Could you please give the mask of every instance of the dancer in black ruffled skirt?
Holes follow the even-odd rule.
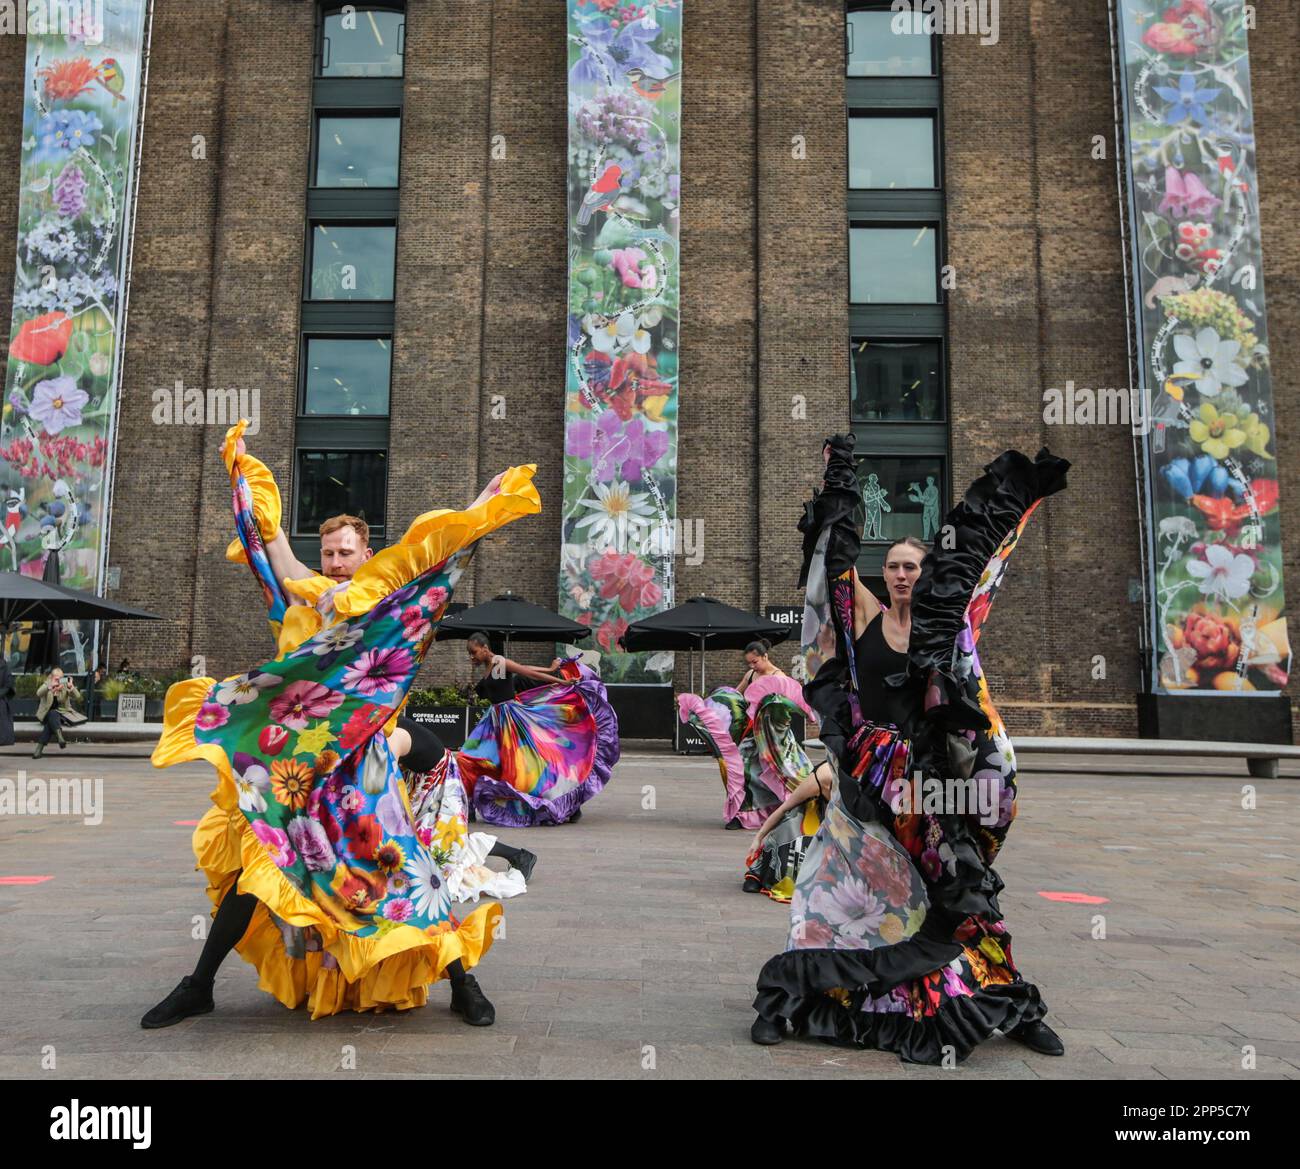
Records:
[[[1064,487],[1068,463],[1042,450],[1034,461],[1012,450],[990,465],[947,518],[938,546],[923,559],[919,541],[900,541],[887,554],[888,609],[883,612],[856,575],[863,510],[849,435],[827,441],[825,485],[803,518],[804,568],[800,583],[808,586],[804,641],[825,657],[804,696],[817,715],[837,784],[826,817],[799,870],[786,951],[765,964],[758,981],[752,1037],[759,1044],[780,1043],[789,1024],[795,1035],[896,1052],[903,1061],[934,1064],[961,1060],[997,1029],[1043,1054],[1063,1054],[1062,1042],[1043,1021],[1046,1005],[1013,964],[1010,938],[997,902],[1002,883],[992,866],[1016,811],[1015,757],[981,671],[975,644],[1010,555],[1036,503]]]

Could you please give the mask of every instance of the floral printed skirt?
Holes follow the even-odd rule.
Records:
[[[896,816],[894,830],[871,818],[858,818],[847,809],[838,790],[801,861],[791,903],[791,925],[786,951],[770,960],[760,973],[755,1007],[763,1017],[789,1019],[796,1035],[896,1052],[903,1061],[930,1064],[959,1061],[995,1031],[1040,1018],[1046,1012],[1035,987],[1021,979],[1012,961],[1010,936],[1003,922],[986,923],[972,916],[956,932],[956,940],[927,934],[925,926],[929,905],[920,865],[894,831],[910,831],[918,817]]]
[[[513,701],[495,704],[473,731],[457,755],[457,766],[479,817],[487,823],[513,827],[562,824],[573,818],[584,804],[605,787],[620,756],[617,717],[596,672],[573,660],[562,666],[567,681],[526,690]]]

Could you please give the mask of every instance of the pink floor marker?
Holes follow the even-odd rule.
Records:
[[[0,885],[33,885],[45,882],[54,878],[51,876],[47,876],[25,875],[26,876],[14,876],[0,877]]]
[[[173,823],[178,826],[197,826],[200,822],[197,820],[178,820]]]
[[[1039,891],[1039,895],[1051,901],[1092,905],[1096,905],[1108,903],[1108,898],[1073,892],[1057,892]]]

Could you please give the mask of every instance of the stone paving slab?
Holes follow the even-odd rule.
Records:
[[[997,1036],[957,1069],[916,1068],[885,1053],[845,1050],[803,1040],[760,1049],[747,1040],[754,979],[763,962],[783,946],[789,909],[739,889],[750,833],[721,830],[721,785],[712,759],[630,754],[576,826],[502,832],[508,842],[527,845],[541,857],[529,894],[506,903],[507,930],[476,973],[499,1013],[493,1029],[469,1029],[447,1010],[447,985],[433,987],[429,1008],[399,1014],[310,1020],[258,992],[253,971],[233,955],[217,977],[217,1011],[163,1031],[143,1032],[137,1019],[191,968],[201,946],[191,931],[210,910],[181,820],[197,820],[207,805],[213,777],[205,764],[154,771],[139,747],[74,747],[35,761],[17,751],[0,752],[0,777],[84,776],[103,780],[102,822],[70,816],[0,816],[0,876],[49,876],[40,884],[0,885],[0,1077],[210,1078],[303,1076],[320,1078],[909,1079],[963,1078],[1136,1079],[1300,1077],[1300,790],[1290,760],[1280,781],[1248,781],[1211,766],[1164,764],[1159,774],[1125,773],[1117,761],[1035,754],[1022,777],[1021,812],[998,866],[1018,964],[1039,986],[1068,1050],[1063,1060],[1041,1057]],[[1083,893],[1108,899],[1100,906],[1048,900],[1039,893]],[[1257,806],[1241,806],[1249,782]],[[40,1067],[52,1047],[55,1071]]]

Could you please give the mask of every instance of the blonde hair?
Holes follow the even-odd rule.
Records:
[[[358,535],[362,549],[369,546],[369,526],[362,518],[347,514],[341,514],[329,518],[320,525],[319,534],[322,538],[331,533],[346,527],[352,529]]]

